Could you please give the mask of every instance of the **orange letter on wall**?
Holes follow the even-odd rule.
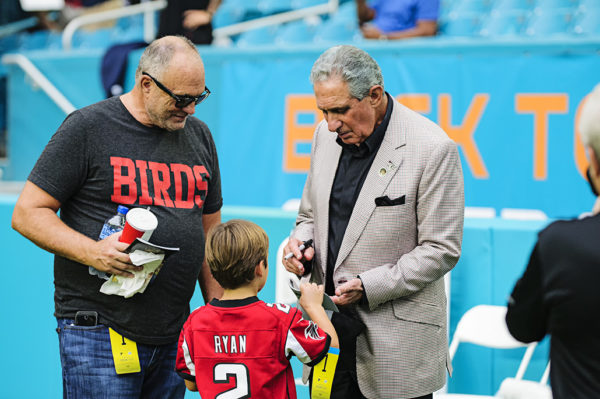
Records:
[[[576,166],[579,172],[583,178],[587,180],[586,173],[589,163],[585,153],[585,148],[581,139],[580,133],[577,127],[578,125],[581,110],[586,101],[588,97],[587,95],[580,103],[577,109],[575,117],[574,130],[574,157]]]
[[[447,133],[463,150],[465,158],[474,176],[480,179],[486,179],[489,175],[473,138],[475,131],[489,99],[489,94],[476,94],[474,97],[460,126],[453,126],[451,122],[451,97],[447,94],[441,94],[438,99],[438,120],[439,124]]]
[[[283,169],[287,172],[307,172],[310,165],[310,154],[296,154],[296,145],[304,143],[311,143],[316,125],[321,118],[321,114],[316,105],[316,100],[314,95],[288,95],[286,98],[286,111],[285,120]],[[314,113],[314,124],[301,124],[296,121],[299,114],[309,114]]]
[[[534,113],[534,179],[539,180],[544,180],[547,176],[547,156],[548,114],[553,113],[566,113],[568,110],[568,94],[517,94],[515,104],[516,111],[519,113]]]
[[[396,97],[399,102],[405,106],[416,112],[423,114],[429,114],[431,111],[431,100],[430,95],[426,94],[404,94]]]

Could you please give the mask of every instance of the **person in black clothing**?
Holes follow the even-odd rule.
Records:
[[[160,16],[158,37],[162,37],[168,35],[181,35],[186,37],[196,44],[211,44],[213,39],[212,30],[212,18],[222,0],[169,0],[166,8],[162,10]]]
[[[540,233],[523,276],[517,282],[509,299],[506,321],[509,331],[518,340],[524,342],[540,341],[546,334],[550,334],[550,380],[554,399],[600,398],[600,318],[597,313],[600,308],[600,247],[597,242],[600,235],[600,211],[598,198],[591,216],[572,221],[558,221],[551,224]],[[595,196],[600,185],[600,84],[590,95],[582,109],[579,124],[579,131],[590,161],[588,179]]]

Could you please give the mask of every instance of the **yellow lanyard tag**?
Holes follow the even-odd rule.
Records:
[[[329,399],[331,392],[334,375],[339,355],[339,349],[330,347],[327,355],[316,365],[313,368],[312,390],[311,397],[313,399]]]
[[[117,374],[123,374],[140,372],[141,368],[138,354],[137,345],[135,342],[122,336],[111,328],[109,329],[111,345],[115,368]]]

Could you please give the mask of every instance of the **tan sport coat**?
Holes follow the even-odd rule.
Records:
[[[356,305],[357,312],[368,329],[357,338],[357,371],[360,389],[366,397],[375,399],[416,397],[431,393],[442,387],[445,381],[446,369],[451,370],[448,358],[446,303],[443,276],[454,267],[460,257],[463,226],[464,204],[463,174],[456,145],[438,125],[394,101],[392,114],[386,133],[356,202],[341,245],[334,271],[334,282],[361,277],[369,305]],[[296,227],[292,235],[302,240],[314,238],[315,258],[311,281],[323,282],[327,257],[330,194],[342,148],[336,142],[337,135],[328,130],[326,122],[322,121],[316,129],[312,144],[310,169],[304,189]],[[375,198],[386,195],[392,200],[404,196],[404,204],[376,207]]]

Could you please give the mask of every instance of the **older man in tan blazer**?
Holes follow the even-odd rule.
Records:
[[[334,379],[332,397],[383,398],[428,398],[445,383],[446,369],[451,370],[448,355],[444,275],[454,267],[460,256],[463,226],[464,194],[462,170],[456,146],[439,126],[395,101],[384,89],[381,69],[366,52],[351,46],[336,46],[322,54],[312,68],[311,79],[319,108],[325,119],[316,128],[311,151],[311,165],[302,198],[296,227],[283,254],[295,255],[283,261],[287,270],[308,279],[325,284],[326,291],[345,314],[358,318],[367,327],[356,339],[356,365],[351,365],[354,385]],[[299,250],[299,243],[314,239],[314,248]],[[313,261],[309,271],[307,261]]]

